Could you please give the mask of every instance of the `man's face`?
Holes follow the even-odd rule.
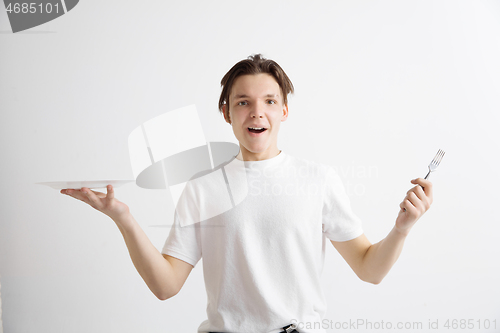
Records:
[[[261,160],[271,158],[275,156],[279,153],[277,146],[277,138],[281,122],[286,120],[288,115],[288,108],[283,103],[283,98],[278,83],[270,74],[240,75],[233,84],[228,102],[229,108],[229,119],[226,118],[225,112],[227,105],[225,105],[223,110],[226,121],[232,124],[233,131],[240,144],[240,152],[239,158],[245,160]],[[257,131],[249,128],[265,128],[264,132],[261,130]]]

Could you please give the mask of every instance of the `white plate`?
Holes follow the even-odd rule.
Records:
[[[115,188],[127,183],[134,182],[136,180],[94,180],[90,181],[66,181],[44,182],[40,182],[35,184],[46,185],[55,189],[81,189],[82,187],[86,187],[92,189],[97,189],[102,188],[106,189],[107,185],[111,185]]]

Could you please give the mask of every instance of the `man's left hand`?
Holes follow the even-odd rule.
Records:
[[[416,222],[430,207],[433,200],[432,187],[432,183],[428,180],[421,178],[411,180],[411,183],[418,184],[408,191],[405,198],[400,205],[400,210],[396,222],[396,229],[405,235],[407,235]]]

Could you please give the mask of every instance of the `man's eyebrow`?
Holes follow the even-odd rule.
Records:
[[[243,94],[239,94],[234,96],[235,99],[243,98],[247,98],[250,96]],[[279,95],[277,94],[268,94],[263,97],[268,97],[272,98],[275,97],[279,97]]]

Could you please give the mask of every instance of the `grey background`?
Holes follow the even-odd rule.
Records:
[[[289,101],[290,118],[282,125],[277,147],[291,154],[337,167],[370,241],[377,242],[389,233],[412,178],[426,176],[427,166],[439,148],[447,151],[441,166],[430,178],[434,185],[434,204],[408,236],[401,258],[381,284],[376,286],[359,281],[333,247],[329,245],[322,279],[329,307],[326,319],[338,322],[361,319],[377,322],[422,322],[425,329],[430,321],[452,319],[495,320],[500,330],[499,254],[498,175],[500,62],[500,5],[498,1],[174,1],[147,1],[137,2],[85,0],[64,16],[25,32],[12,34],[4,8],[0,8],[0,181],[0,276],[4,332],[194,332],[205,318],[206,298],[200,261],[179,294],[163,303],[155,298],[135,270],[119,230],[107,216],[55,190],[33,183],[60,180],[125,179],[132,177],[127,146],[128,133],[145,121],[175,108],[196,103],[207,141],[237,141],[217,109],[220,79],[234,63],[258,51],[278,62],[292,79],[297,93]],[[130,183],[116,190],[116,197],[127,204],[155,246],[160,250],[170,228],[153,226],[172,224],[174,206],[166,190],[144,190]]]

